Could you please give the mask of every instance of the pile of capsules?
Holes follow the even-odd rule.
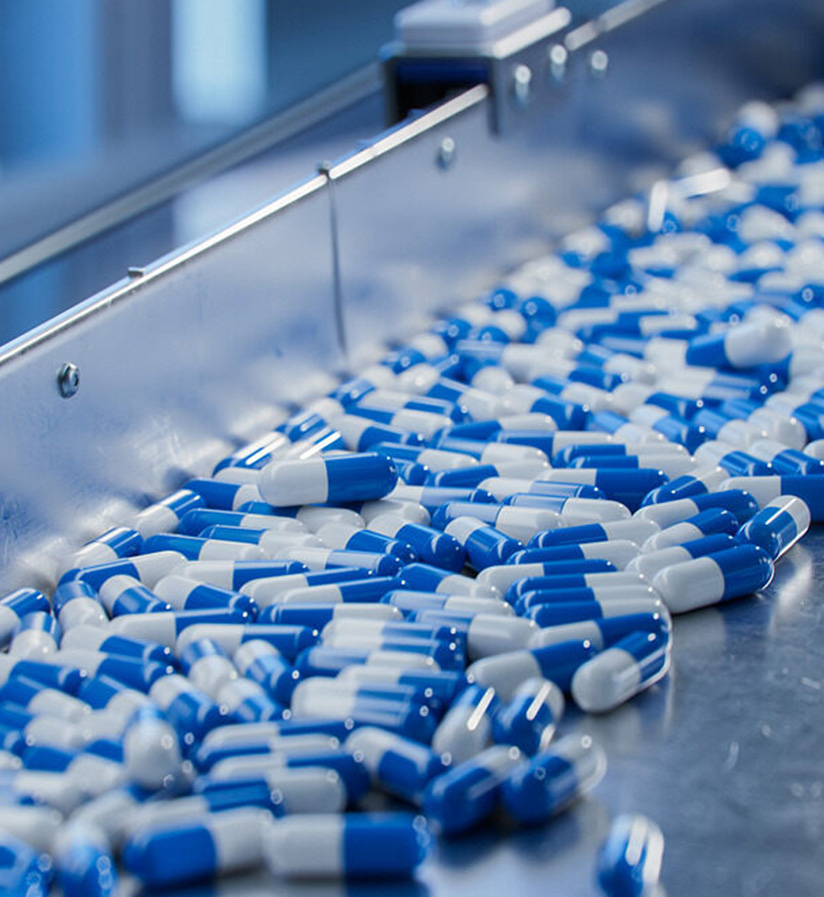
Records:
[[[744,106],[718,152],[691,158],[669,182],[608,210],[599,223],[568,236],[554,254],[526,265],[483,300],[465,306],[217,464],[210,477],[198,478],[65,558],[53,595],[25,587],[0,600],[0,857],[0,875],[27,896],[46,892],[55,875],[66,897],[112,893],[123,867],[148,887],[170,887],[266,863],[278,877],[410,877],[425,856],[430,830],[447,837],[473,829],[498,811],[520,825],[541,824],[592,788],[605,773],[605,752],[586,735],[554,736],[570,698],[584,713],[607,713],[667,675],[672,615],[750,595],[770,583],[775,564],[824,512],[824,88],[811,87],[787,107]],[[610,895],[647,893],[660,865],[661,831],[628,822],[611,838],[599,881]],[[381,812],[359,812],[378,792],[388,796]]]

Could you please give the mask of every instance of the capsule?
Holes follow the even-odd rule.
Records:
[[[484,688],[493,688],[501,700],[507,702],[511,700],[517,688],[525,681],[532,678],[546,678],[567,692],[575,670],[597,653],[589,640],[577,640],[540,648],[510,652],[480,659],[467,668],[466,675],[469,682]]]
[[[669,634],[660,632],[637,632],[626,636],[580,667],[572,678],[571,693],[579,707],[587,712],[602,713],[613,709],[661,679],[669,669]]]
[[[441,569],[457,572],[463,569],[466,555],[463,547],[459,541],[450,536],[431,527],[407,521],[405,518],[392,514],[383,514],[371,519],[369,526],[373,531],[409,544],[413,549],[422,563],[433,565]]]
[[[314,688],[301,690],[308,682],[298,685],[293,696],[291,708],[294,719],[309,717],[329,719],[350,720],[356,725],[372,725],[396,732],[419,742],[430,743],[436,723],[427,706],[408,701],[388,700],[360,696],[346,688],[336,690],[330,683],[323,692]]]
[[[440,506],[451,501],[490,503],[495,502],[493,497],[487,490],[480,488],[440,487],[428,486],[414,487],[401,485],[395,488],[389,497],[390,499],[411,503],[416,506],[422,506],[431,514]]]
[[[130,720],[123,735],[123,749],[124,763],[130,779],[140,785],[151,790],[156,790],[173,781],[180,775],[182,762],[177,732],[155,708],[145,707],[138,710]]]
[[[83,736],[78,726],[69,724],[57,718],[39,715],[11,704],[4,704],[0,709],[0,726],[18,732],[24,737],[26,745],[44,746],[60,748],[76,749],[83,747]]]
[[[398,478],[397,469],[391,459],[376,452],[362,452],[325,457],[316,457],[303,460],[275,460],[263,468],[258,485],[263,498],[273,506],[289,506],[328,502],[332,504],[379,499],[389,494],[396,485]]]
[[[766,587],[772,579],[774,572],[773,561],[768,553],[756,545],[747,544],[738,546],[716,553],[668,567],[658,573],[653,580],[653,586],[660,595],[672,613],[681,613],[726,601],[750,594]]]
[[[739,477],[727,479],[722,486],[726,489],[742,489],[751,493],[761,509],[779,496],[793,495],[802,499],[809,508],[812,522],[824,522],[824,480],[816,476],[771,476],[769,477]]]
[[[275,647],[286,657],[291,659],[316,642],[318,636],[316,630],[303,626],[264,624],[248,624],[238,623],[216,624],[205,623],[192,626],[183,631],[177,639],[176,650],[178,657],[191,643],[204,639],[210,640],[218,645],[226,654],[232,654],[245,642],[252,640],[263,640]]]
[[[537,648],[569,641],[589,640],[599,652],[611,646],[625,637],[635,632],[657,632],[668,633],[671,628],[671,620],[662,605],[662,611],[639,612],[553,625],[539,630],[530,640],[529,648]]]
[[[10,895],[25,895],[25,897],[48,897],[53,876],[53,866],[48,854],[39,852],[12,834],[1,832],[0,837],[0,880],[6,893]]]
[[[52,688],[25,676],[16,676],[9,679],[0,689],[0,701],[12,703],[25,708],[31,713],[59,718],[68,722],[80,722],[91,710],[90,706],[83,701],[60,690]]]
[[[305,565],[295,561],[244,561],[219,560],[215,561],[184,561],[173,573],[192,579],[199,583],[212,585],[226,590],[239,591],[248,583],[265,579],[279,578],[302,573],[307,570]],[[249,595],[257,601],[256,595]]]
[[[138,531],[124,527],[114,527],[88,543],[68,557],[63,565],[63,570],[79,568],[113,561],[139,554],[144,540]]]
[[[468,616],[463,614],[435,610],[418,612],[415,617],[418,622],[434,626],[453,626],[466,642],[466,653],[470,660],[521,649],[527,647],[528,642],[538,629],[537,625],[532,621],[513,616],[503,616],[499,614],[477,613]]]
[[[61,639],[61,628],[56,617],[49,613],[42,611],[37,611],[23,616],[15,628],[12,640],[9,649],[9,654],[16,657],[37,659],[43,655],[55,653],[58,649]]]
[[[89,676],[105,675],[140,691],[147,692],[153,683],[174,671],[172,665],[152,662],[145,663],[131,658],[82,649],[65,649],[55,653],[41,656],[42,662],[59,666],[78,668],[84,670]]]
[[[99,600],[97,591],[85,582],[79,581],[69,582],[57,587],[52,597],[52,608],[64,633],[77,626],[86,626],[105,627],[108,623],[108,617]]]
[[[237,610],[248,614],[251,619],[256,619],[258,614],[257,604],[249,596],[208,584],[197,582],[189,577],[173,574],[162,578],[156,585],[153,591],[157,598],[169,605],[171,609],[179,611],[218,608]]]
[[[284,714],[284,708],[270,698],[262,686],[247,678],[239,678],[224,683],[217,693],[215,698],[221,707],[226,709],[231,717],[236,721],[250,723],[281,719]]]
[[[514,768],[521,764],[523,755],[517,747],[510,745],[493,745],[444,774],[433,779],[427,788],[424,797],[424,809],[428,820],[436,831],[447,836],[456,835],[476,827],[492,813],[499,798],[501,784]]]
[[[706,470],[685,474],[657,487],[649,492],[642,501],[642,506],[676,500],[705,494],[717,490],[728,476],[728,472],[721,467],[713,467]]]
[[[133,833],[124,846],[122,855],[123,863],[129,871],[149,887],[170,887],[259,865],[262,860],[261,838],[263,819],[270,818],[270,814],[261,809],[244,807],[205,815],[201,820],[166,826],[148,826]]]
[[[118,886],[118,872],[106,835],[97,827],[71,821],[59,834],[55,840],[53,850],[58,882],[65,897],[106,897],[116,894]]]
[[[365,726],[354,731],[345,741],[343,749],[362,759],[373,780],[382,790],[415,804],[421,801],[425,790],[430,781],[448,769],[448,764],[442,756],[425,746],[396,734],[378,728]]]
[[[462,673],[450,671],[408,669],[367,663],[351,665],[340,670],[336,678],[340,681],[364,685],[372,684],[409,686],[446,704],[450,703],[466,683]]]
[[[442,756],[447,764],[459,765],[479,753],[492,742],[492,721],[499,703],[493,688],[486,688],[475,685],[471,685],[459,695],[437,727],[432,738],[432,749],[438,754]]]
[[[199,536],[209,527],[217,525],[246,528],[256,530],[270,529],[283,532],[306,533],[307,529],[304,523],[293,517],[213,509],[200,508],[187,512],[180,521],[177,532],[181,534]]]
[[[404,567],[404,562],[393,555],[380,552],[370,552],[307,546],[286,549],[281,552],[281,556],[287,559],[300,561],[311,570],[316,571],[339,567],[360,567],[366,575],[387,576],[397,576]]]
[[[651,583],[656,574],[667,567],[710,554],[714,554],[736,545],[736,540],[730,535],[722,533],[718,533],[703,537],[670,547],[649,551],[640,555],[628,565],[627,570],[641,575]]]
[[[785,554],[808,531],[811,520],[810,510],[803,500],[794,496],[783,496],[774,500],[760,510],[738,530],[736,538],[740,542],[759,546],[775,561]]]
[[[730,512],[722,508],[710,508],[684,520],[666,527],[657,533],[649,537],[642,546],[642,552],[653,552],[670,547],[678,546],[690,541],[694,541],[706,536],[717,534],[735,535],[739,527],[737,518]]]
[[[742,490],[731,490],[721,491],[645,506],[635,513],[635,519],[656,523],[661,529],[692,517],[709,508],[722,508],[733,514],[741,525],[756,513],[758,506],[754,498]]]
[[[463,516],[456,518],[447,524],[444,531],[462,544],[466,551],[468,563],[478,571],[492,565],[504,563],[509,556],[523,547],[522,543],[489,526],[476,518]]]
[[[515,613],[510,605],[496,598],[480,597],[476,598],[459,595],[441,595],[429,592],[408,590],[392,590],[380,600],[387,605],[409,615],[434,610],[470,617],[478,613],[493,614],[504,616],[511,616]]]
[[[283,575],[267,576],[252,579],[241,586],[240,591],[254,600],[261,610],[279,602],[279,596],[290,591],[321,585],[335,584],[362,579],[367,575],[361,568],[348,568],[343,567],[326,570]]]
[[[182,489],[151,505],[138,512],[134,520],[134,527],[144,539],[161,532],[176,532],[184,515],[199,508],[203,508],[205,504],[203,497],[191,490]]]
[[[250,620],[248,615],[239,609],[207,608],[200,610],[138,613],[128,614],[118,617],[109,624],[108,631],[115,635],[171,647],[175,646],[177,640],[184,631],[201,625],[222,626],[242,625]]]
[[[96,651],[107,654],[119,655],[145,662],[154,662],[173,665],[176,661],[169,647],[160,644],[138,639],[133,639],[123,636],[110,634],[109,630],[93,626],[80,625],[67,632],[61,641],[61,648],[66,649],[75,648]]]
[[[50,852],[55,838],[62,826],[63,820],[62,814],[54,808],[44,805],[7,805],[3,806],[1,831],[18,838],[38,850]]]
[[[16,591],[0,599],[0,648],[8,645],[22,618],[31,613],[40,612],[48,613],[50,609],[48,600],[42,593],[34,589],[25,588]]]
[[[511,601],[513,596],[529,589],[518,585],[527,580],[550,580],[558,576],[581,575],[592,573],[615,571],[612,564],[599,559],[544,562],[531,560],[535,555],[523,551],[516,553],[521,556],[521,561],[493,566],[481,571],[477,577],[478,581],[493,585],[497,590],[504,594],[507,600]],[[534,549],[535,552],[543,552],[548,549]]]
[[[397,813],[372,813],[364,814],[291,816],[264,823],[262,829],[263,854],[270,870],[277,878],[294,879],[342,878],[387,880],[411,878],[415,870],[425,857],[429,846],[429,838],[423,819],[412,815]]]
[[[150,589],[164,576],[172,572],[186,561],[186,557],[178,551],[170,550],[159,550],[149,554],[143,554],[126,559],[69,570],[60,579],[59,584],[81,581],[98,590],[106,580],[115,575],[123,575],[133,577]]]
[[[537,544],[538,536],[529,542],[524,553],[518,553],[507,560],[509,564],[531,563],[533,562],[549,564],[562,562],[602,560],[621,571],[641,552],[638,543],[623,539],[617,539],[611,542],[582,543],[581,545],[564,545],[542,548]]]
[[[562,691],[554,683],[542,678],[527,679],[516,689],[512,699],[503,706],[496,714],[493,722],[492,735],[496,743],[516,746],[527,755],[531,756],[549,744],[563,715],[565,705]]]
[[[304,650],[296,659],[295,666],[301,678],[307,678],[313,676],[335,676],[350,664],[373,664],[408,670],[417,670],[436,671],[440,669],[434,659],[426,654],[409,651],[375,650],[363,648],[334,648],[321,645]]]
[[[603,892],[609,897],[643,897],[656,891],[659,880],[664,848],[664,836],[657,824],[648,818],[639,814],[618,816],[612,824],[609,834],[598,855],[597,866],[597,881]]]
[[[400,585],[402,581],[396,577],[384,576],[374,576],[361,579],[298,588],[281,593],[277,597],[277,603],[270,606],[263,611],[260,617],[260,623],[282,622],[283,611],[288,608],[298,608],[305,605],[330,604],[330,605],[376,603],[388,592]]]
[[[219,764],[224,764],[218,770],[217,777],[212,777],[210,781],[237,779],[234,768],[222,763],[228,759],[253,758],[258,757],[264,766],[271,765],[270,761],[282,764],[289,758],[301,755],[316,755],[339,750],[339,741],[336,737],[318,733],[292,735],[283,733],[278,723],[265,722],[222,727],[207,736],[202,745],[193,752],[193,759],[200,771],[212,773]],[[199,783],[194,786],[199,790]],[[224,739],[223,732],[228,733]],[[221,769],[227,771],[223,775]]]
[[[501,801],[508,814],[518,822],[526,824],[541,823],[568,807],[592,789],[602,779],[606,769],[606,757],[602,749],[587,735],[570,735],[556,742],[547,750],[524,762],[517,764],[504,779],[500,788]]]
[[[632,519],[567,527],[542,533],[531,540],[531,547],[553,547],[563,545],[577,545],[607,542],[615,540],[628,540],[640,545],[650,536],[662,528],[657,523],[640,517],[640,512],[636,512]]]
[[[283,705],[289,704],[295,686],[300,675],[275,647],[265,641],[258,639],[252,639],[241,644],[233,653],[232,660],[240,674],[259,684],[270,696]]]
[[[446,530],[449,523],[461,517],[469,517],[482,521],[505,535],[522,542],[526,542],[539,532],[561,526],[561,516],[553,510],[544,510],[486,503],[456,502],[449,502],[437,508],[432,518],[433,526]]]
[[[501,598],[501,593],[495,587],[460,574],[450,573],[432,566],[418,563],[405,566],[402,577],[407,589],[449,595],[458,595],[468,597],[488,597]]]
[[[188,747],[202,740],[206,733],[226,722],[225,711],[204,693],[192,685],[185,677],[175,674],[160,679],[150,689],[150,696],[179,734],[184,745]]]

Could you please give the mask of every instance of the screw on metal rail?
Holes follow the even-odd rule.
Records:
[[[76,394],[79,388],[80,382],[80,376],[79,367],[75,364],[71,362],[65,362],[59,369],[57,373],[57,383],[60,394],[63,398],[70,398]]]
[[[446,136],[440,142],[436,156],[436,163],[439,168],[445,171],[449,169],[454,164],[456,153],[456,144],[453,138]]]

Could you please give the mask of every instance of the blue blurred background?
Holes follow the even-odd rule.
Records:
[[[266,122],[375,61],[378,48],[392,37],[392,17],[405,0],[303,0],[293,3],[256,0],[16,0],[0,3],[0,346],[122,277],[128,266],[144,264],[210,230],[308,173],[303,156],[300,171],[282,154],[265,165],[266,151],[238,165],[224,149],[245,135],[259,133],[265,147]],[[330,129],[327,142],[317,148],[326,159],[349,148],[351,136]],[[615,0],[581,0],[569,4],[579,19],[614,4]],[[232,177],[215,177],[223,152]],[[379,115],[378,108],[362,122],[367,137]]]

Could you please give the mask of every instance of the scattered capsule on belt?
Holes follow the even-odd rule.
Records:
[[[658,885],[664,849],[664,836],[657,824],[648,818],[639,814],[618,816],[612,824],[608,837],[599,852],[597,862],[597,881],[606,897],[643,897],[654,893]]]
[[[648,551],[639,555],[628,565],[627,570],[638,573],[651,582],[659,571],[669,566],[709,554],[713,554],[735,546],[736,542],[733,536],[723,533],[718,533],[692,540],[670,547]]]
[[[8,645],[22,618],[31,613],[40,612],[48,613],[50,609],[48,600],[42,593],[34,589],[24,588],[16,591],[0,599],[0,647]]]
[[[131,780],[148,789],[156,790],[173,781],[180,775],[182,760],[177,733],[156,708],[146,707],[138,709],[129,722],[123,736],[124,764]]]
[[[76,626],[84,625],[99,627],[105,627],[108,623],[108,617],[99,600],[97,591],[85,582],[79,580],[72,582],[68,582],[57,587],[52,597],[52,608],[59,622],[64,633]]]
[[[608,542],[615,540],[628,540],[640,545],[651,535],[661,528],[657,523],[639,517],[638,511],[632,519],[567,527],[538,534],[531,542],[531,547],[553,547],[561,545],[577,545]]]
[[[501,593],[494,586],[467,576],[442,570],[426,564],[416,563],[408,565],[403,569],[402,578],[408,589],[413,590],[448,595],[458,595],[468,597],[490,597],[501,598]]]
[[[802,499],[792,496],[782,496],[767,504],[739,529],[736,537],[738,541],[759,546],[775,561],[788,551],[809,529],[811,518],[809,509]]]
[[[212,608],[232,609],[247,613],[252,620],[258,616],[258,606],[249,596],[208,584],[197,582],[186,576],[173,574],[163,578],[155,585],[154,592],[157,598],[165,602],[174,610],[194,610]]]
[[[354,731],[345,741],[344,749],[362,759],[372,778],[382,790],[413,803],[418,803],[422,798],[425,788],[432,779],[446,771],[448,767],[442,756],[425,746],[396,734],[373,727],[364,726]]]
[[[580,667],[572,678],[571,691],[577,704],[585,711],[599,713],[613,709],[656,682],[665,675],[669,667],[669,634],[660,632],[637,632],[626,636]]]
[[[194,580],[199,583],[212,585],[221,588],[234,591],[243,589],[244,593],[255,599],[259,606],[263,606],[256,595],[249,592],[244,588],[247,584],[265,579],[283,578],[304,573],[308,567],[297,561],[219,561],[192,561],[184,562],[173,572]]]
[[[722,508],[710,508],[684,520],[666,527],[657,533],[649,537],[642,546],[642,552],[653,552],[670,547],[678,546],[691,541],[715,534],[733,535],[738,531],[739,525],[738,521],[734,515]]]
[[[758,506],[754,498],[742,490],[735,489],[710,493],[646,506],[635,513],[635,519],[656,523],[661,529],[692,517],[709,508],[722,508],[733,514],[741,525],[756,513]]]
[[[671,622],[665,608],[662,612],[647,612],[624,614],[612,617],[557,624],[540,629],[531,639],[529,648],[537,648],[568,641],[584,639],[589,640],[597,650],[601,651],[634,632],[670,632]]]
[[[494,689],[471,685],[459,695],[437,727],[432,738],[432,749],[449,763],[456,765],[464,762],[477,754],[490,744],[492,739],[492,719],[499,703]]]
[[[425,857],[429,844],[429,836],[423,819],[412,815],[397,813],[308,815],[291,816],[263,823],[263,853],[268,866],[275,877],[288,879],[319,878],[376,879],[381,880],[411,878],[415,870]]]
[[[587,640],[575,640],[536,649],[522,650],[483,658],[471,664],[466,671],[467,681],[483,688],[493,688],[502,702],[511,700],[517,688],[527,679],[539,677],[551,680],[564,691],[568,690],[572,677],[579,666],[594,656],[596,652],[591,642]]]
[[[421,562],[443,569],[456,572],[462,571],[465,561],[465,551],[462,545],[454,538],[429,526],[413,523],[396,514],[382,514],[372,519],[369,525],[371,530],[406,543],[413,548]]]
[[[43,655],[55,653],[61,641],[62,632],[57,618],[50,613],[42,611],[35,611],[22,617],[15,628],[12,640],[9,646],[9,654],[16,657],[37,659]]]
[[[588,792],[602,779],[606,769],[606,754],[588,735],[570,735],[556,742],[547,750],[515,766],[503,780],[500,789],[502,803],[509,815],[519,822],[530,824],[542,822],[566,808]]]
[[[476,827],[492,813],[498,800],[501,783],[513,769],[521,763],[523,755],[517,747],[509,745],[494,745],[432,780],[426,790],[424,798],[424,809],[428,820],[435,830],[447,836],[458,834]]]
[[[187,513],[204,507],[205,503],[202,496],[191,490],[181,489],[158,502],[143,509],[135,516],[134,527],[144,539],[161,532],[176,532],[181,521]]]
[[[123,848],[122,859],[127,869],[149,887],[173,886],[259,865],[262,859],[261,833],[262,819],[271,816],[264,809],[244,807],[205,815],[201,820],[185,822],[167,826],[148,826],[133,833]]]
[[[492,732],[494,741],[499,744],[514,745],[521,749],[526,755],[532,755],[549,744],[563,715],[565,705],[562,691],[553,683],[541,677],[527,680],[519,685],[510,701],[500,708],[495,715]]]
[[[672,613],[681,613],[744,596],[766,587],[772,579],[774,572],[773,562],[769,554],[757,545],[746,544],[738,546],[710,555],[687,561],[661,570],[653,579],[653,585]]]
[[[391,492],[396,485],[398,478],[397,470],[390,458],[376,452],[364,452],[297,460],[273,461],[263,469],[258,485],[263,498],[274,506],[289,506],[328,502],[332,504],[379,499]]]

